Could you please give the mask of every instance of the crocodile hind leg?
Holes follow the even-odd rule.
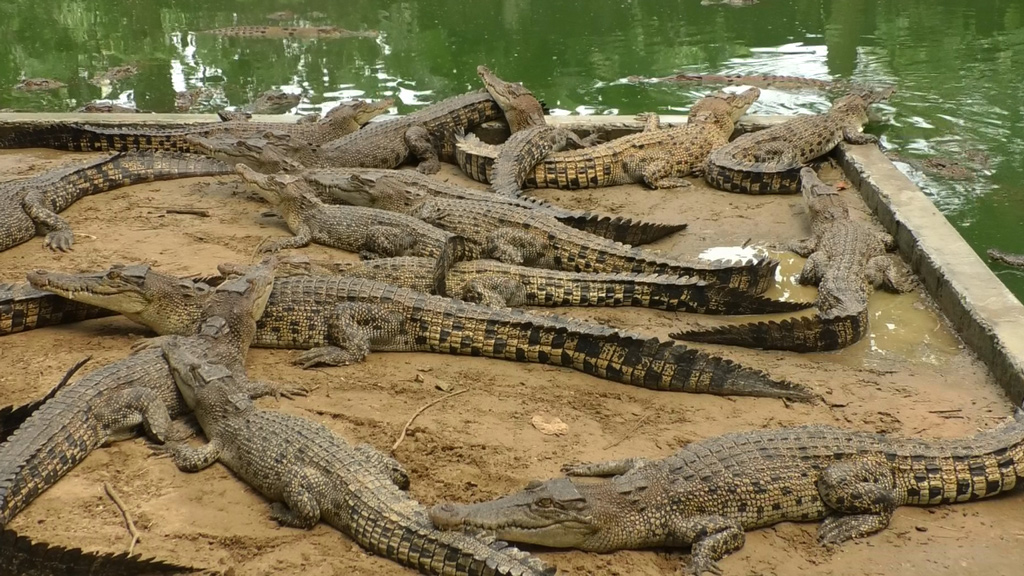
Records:
[[[420,162],[416,170],[423,174],[435,174],[440,171],[441,165],[428,131],[424,126],[418,125],[409,128],[405,134],[405,142],[411,154],[418,158]]]
[[[190,431],[174,425],[169,415],[166,405],[154,391],[148,388],[134,387],[113,394],[104,400],[103,407],[98,409],[95,415],[97,421],[103,428],[106,433],[106,443],[135,437],[135,428],[142,424],[148,435],[159,442],[182,439],[191,436]]]
[[[32,191],[23,199],[22,206],[24,211],[36,225],[37,229],[46,230],[47,234],[44,240],[44,246],[56,251],[67,252],[72,249],[73,241],[73,233],[68,222],[47,207],[41,191]]]
[[[530,266],[545,256],[548,248],[546,243],[529,232],[524,230],[514,229],[499,229],[491,234],[488,238],[486,249],[491,257],[508,264]]]
[[[635,121],[644,122],[643,132],[656,131],[660,129],[660,115],[654,112],[643,112],[635,115]]]
[[[604,477],[624,474],[648,464],[649,460],[642,458],[626,458],[628,459],[614,460],[594,463],[578,464],[567,464],[562,467],[562,472],[568,476],[587,477]]]
[[[416,237],[408,231],[397,228],[385,226],[372,226],[366,233],[364,240],[364,249],[367,253],[381,255],[387,257],[406,256],[416,243]]]
[[[745,535],[741,525],[735,520],[719,516],[685,517],[682,513],[667,519],[668,536],[671,541],[691,544],[691,564],[684,573],[699,576],[705,573],[722,574],[717,562],[729,554],[741,548],[745,542]],[[673,512],[667,511],[662,513],[670,514]]]
[[[674,172],[672,162],[667,160],[658,160],[649,162],[642,168],[642,177],[644,184],[653,189],[659,189],[687,187],[692,184],[683,178],[673,176]]]
[[[839,462],[831,465],[823,472],[817,483],[818,492],[825,504],[837,513],[826,517],[819,529],[818,540],[823,544],[836,544],[855,538],[863,537],[884,529],[888,524],[897,505],[897,499],[891,471],[886,466],[862,461],[858,462]]]
[[[462,288],[461,295],[463,300],[499,308],[523,306],[526,302],[526,290],[523,284],[511,278],[492,275],[488,275],[468,281]]]
[[[331,345],[314,348],[298,356],[294,362],[307,369],[318,364],[335,366],[346,365],[361,361],[371,352],[371,341],[385,342],[401,334],[404,317],[399,312],[382,309],[367,303],[355,303],[347,302],[336,305],[328,320],[328,341]]]
[[[802,285],[815,285],[819,284],[825,271],[828,269],[828,258],[821,252],[815,252],[809,256],[803,267],[797,280]]]
[[[790,242],[787,247],[789,251],[791,251],[802,257],[807,258],[811,256],[815,252],[817,243],[813,237]]]
[[[275,502],[271,504],[271,518],[284,526],[305,529],[310,529],[320,520],[321,514],[320,506],[309,487],[328,485],[327,480],[321,476],[318,472],[302,469],[288,479],[284,487],[282,496],[283,502]]]
[[[876,287],[881,286],[886,290],[893,293],[905,293],[913,290],[914,286],[913,280],[901,272],[894,264],[890,258],[884,255],[880,255],[874,257],[868,261],[865,271],[866,276],[869,282]]]
[[[367,444],[359,444],[353,448],[361,457],[361,459],[370,465],[375,467],[382,473],[397,487],[402,490],[407,490],[410,485],[410,481],[408,473],[404,466],[395,459],[384,454],[372,446]]]

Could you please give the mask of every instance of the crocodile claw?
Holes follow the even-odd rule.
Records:
[[[364,356],[333,346],[327,346],[325,347],[315,348],[301,354],[295,359],[294,363],[300,365],[306,370],[320,364],[332,366],[339,366],[348,365],[362,360]]]
[[[68,252],[72,250],[73,240],[73,233],[69,230],[57,230],[47,234],[44,241],[44,247],[48,248],[53,251]]]

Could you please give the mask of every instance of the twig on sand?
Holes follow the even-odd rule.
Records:
[[[128,551],[128,556],[132,555],[135,547],[140,538],[132,517],[118,494],[109,483],[105,482],[103,484],[104,490],[120,511],[126,523],[128,531],[132,538]]]
[[[429,402],[418,409],[410,418],[403,427],[401,433],[391,449],[392,454],[395,451],[405,438],[408,430],[414,420],[426,410],[436,404],[465,392],[469,391],[469,387],[464,389],[458,390]]]
[[[616,446],[624,441],[641,427],[644,423],[652,414],[648,413],[643,416],[621,437],[617,440],[603,447],[603,450],[607,450]]]
[[[210,215],[209,211],[205,209],[185,207],[159,206],[151,205],[143,205],[142,208],[161,210],[166,214],[174,214],[193,215],[203,217],[209,217]]]

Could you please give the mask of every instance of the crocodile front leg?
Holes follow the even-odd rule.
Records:
[[[404,317],[400,312],[382,309],[368,303],[359,303],[345,302],[337,305],[328,321],[328,340],[331,345],[315,348],[300,355],[295,362],[305,368],[309,368],[319,364],[338,366],[362,361],[371,351],[371,342],[390,342],[402,333]]]
[[[23,210],[35,224],[37,229],[48,231],[44,240],[44,247],[57,251],[66,252],[72,250],[73,240],[73,233],[69,224],[56,213],[48,208],[42,191],[34,191],[27,194],[22,203]]]
[[[855,538],[863,537],[877,532],[887,527],[897,504],[897,497],[891,471],[885,466],[868,462],[839,462],[829,466],[822,474],[817,484],[819,494],[828,507],[839,513],[826,517],[819,529],[818,538],[822,544],[836,544]]]
[[[893,293],[905,293],[914,290],[914,283],[912,279],[905,276],[894,264],[890,258],[884,255],[880,255],[874,257],[868,261],[865,271],[866,279],[874,286],[880,286],[886,290]]]
[[[523,284],[511,278],[493,275],[489,275],[467,281],[459,292],[463,300],[499,308],[523,306],[526,302],[526,290]]]
[[[431,140],[429,133],[425,127],[418,125],[409,128],[405,134],[405,142],[411,154],[418,158],[420,162],[417,167],[417,171],[423,174],[435,174],[439,172],[441,167],[439,158]]]
[[[389,257],[406,256],[416,244],[416,237],[408,231],[397,228],[385,226],[374,226],[367,230],[364,240],[364,250],[370,254],[384,255]]]
[[[170,444],[159,449],[169,455],[178,469],[184,472],[197,472],[210,466],[218,460],[223,448],[219,440],[215,439],[205,444],[195,447],[180,443]]]
[[[286,249],[293,249],[308,246],[312,240],[312,230],[307,226],[297,226],[293,231],[295,236],[274,241],[268,242],[259,248],[259,253],[271,253]]]
[[[174,426],[168,412],[167,406],[154,391],[148,388],[136,387],[120,391],[104,399],[102,407],[98,408],[95,414],[96,419],[106,433],[106,441],[111,442],[135,437],[135,428],[142,424],[148,435],[155,440],[162,443],[167,441],[187,438],[191,433],[183,428]]]
[[[874,135],[862,132],[853,127],[847,127],[843,129],[843,139],[848,143],[858,145],[878,143],[878,138]]]
[[[687,517],[672,519],[669,525],[669,538],[672,543],[691,544],[691,563],[684,572],[691,575],[700,576],[705,573],[719,575],[723,573],[716,563],[729,554],[741,548],[745,542],[745,535],[741,525],[735,520],[719,516],[704,516],[700,517]]]
[[[644,458],[626,458],[628,459],[615,460],[593,463],[569,464],[563,465],[561,471],[568,476],[587,477],[603,477],[621,475],[646,465],[651,462]]]
[[[543,241],[526,230],[502,228],[493,232],[488,238],[486,249],[489,256],[502,262],[508,264],[529,266],[546,256],[548,245]]]
[[[803,239],[791,242],[787,245],[788,250],[793,252],[802,257],[807,258],[811,256],[816,251],[817,243],[816,238],[812,237]]]

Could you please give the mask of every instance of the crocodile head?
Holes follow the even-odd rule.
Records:
[[[248,108],[250,112],[257,114],[280,114],[286,112],[297,105],[301,100],[301,95],[297,94],[290,94],[278,89],[272,89],[259,94],[252,104]]]
[[[504,81],[491,72],[486,66],[480,65],[477,69],[478,75],[482,80],[488,92],[502,109],[513,133],[529,126],[541,125],[545,124],[543,104],[526,88],[520,84]]]
[[[193,334],[198,324],[201,313],[212,291],[205,283],[182,279],[155,271],[145,264],[129,265],[115,265],[105,272],[73,274],[37,270],[28,274],[27,278],[33,287],[54,293],[68,299],[118,312],[139,323],[149,327],[159,334]]]
[[[373,102],[358,100],[342,104],[330,110],[325,116],[325,120],[329,121],[336,118],[351,119],[361,126],[365,124],[375,117],[388,111],[394,105],[394,101],[391,97]]]
[[[359,206],[371,207],[395,212],[408,213],[421,204],[430,197],[428,193],[414,186],[408,185],[395,178],[387,176],[377,177],[370,177],[354,172],[348,179],[346,185],[332,190],[333,196],[344,203]]]
[[[487,502],[472,504],[441,503],[429,510],[429,517],[436,527],[443,530],[478,530],[493,531],[498,539],[557,548],[572,548],[595,552],[607,552],[622,548],[631,548],[644,543],[641,525],[645,519],[630,514],[631,523],[636,522],[635,530],[628,529],[623,519],[637,505],[628,501],[628,494],[621,494],[611,487],[612,482],[590,483],[579,483],[569,478],[558,478],[542,482],[532,482],[522,491]]]
[[[306,196],[302,191],[310,189],[300,176],[285,174],[264,174],[255,170],[243,163],[237,163],[235,167],[236,172],[244,179],[251,189],[255,190],[262,198],[272,205],[277,206],[288,200],[300,199]]]
[[[703,98],[694,104],[688,116],[688,123],[699,123],[712,124],[728,137],[733,132],[736,122],[746,113],[749,108],[760,96],[760,91],[756,86],[739,93],[730,93],[719,91]]]
[[[176,341],[172,340],[161,344],[162,351],[179,390],[187,405],[195,411],[200,423],[206,430],[215,429],[209,425],[222,422],[224,418],[243,415],[255,409],[249,395],[239,390],[243,387],[236,381],[236,375],[225,365],[206,362],[194,355]]]

